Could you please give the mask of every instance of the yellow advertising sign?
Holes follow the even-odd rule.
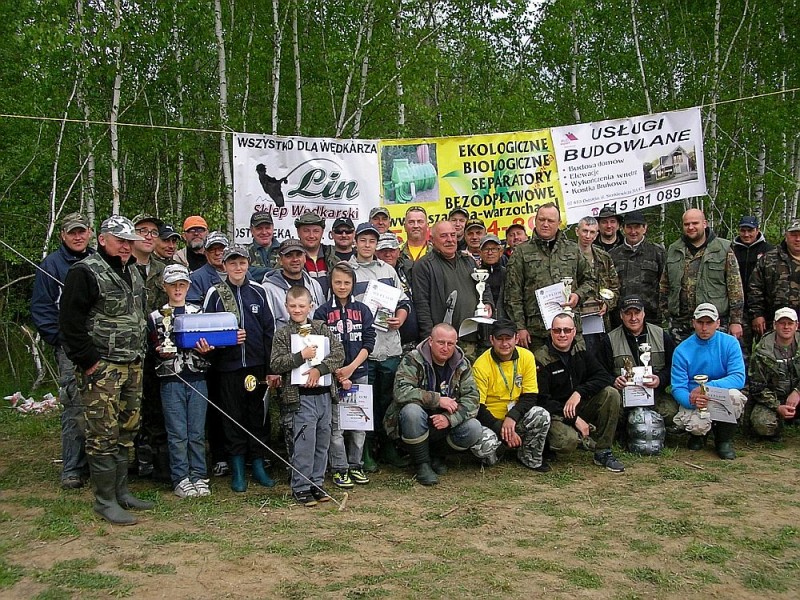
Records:
[[[546,129],[537,131],[441,138],[427,138],[380,141],[378,150],[381,175],[381,204],[389,209],[391,217],[391,230],[404,239],[402,225],[406,210],[411,206],[420,206],[426,209],[430,223],[445,219],[453,208],[463,208],[474,218],[483,220],[489,233],[504,239],[506,229],[512,224],[523,224],[529,234],[533,228],[534,215],[541,205],[552,202],[559,206],[564,224],[565,211],[550,131]]]

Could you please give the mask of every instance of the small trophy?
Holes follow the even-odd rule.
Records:
[[[623,360],[623,366],[621,370],[621,375],[625,377],[626,381],[625,386],[634,385],[634,367],[632,359],[627,355]]]
[[[700,389],[701,393],[705,395],[707,392],[705,385],[708,382],[709,378],[707,375],[697,375],[693,377],[695,382],[699,384]],[[698,408],[699,415],[701,419],[708,419],[710,415],[707,406],[703,408]]]
[[[649,364],[651,359],[651,346],[645,342],[639,345],[640,359],[644,367],[644,374],[643,379],[646,378],[649,380],[652,375],[652,368]]]
[[[162,337],[161,352],[164,354],[172,354],[177,353],[178,349],[172,341],[170,336],[171,336],[173,324],[173,307],[166,306],[159,311],[162,316],[162,324],[163,328]]]
[[[563,286],[564,304],[563,302],[564,313],[572,313],[572,308],[566,305],[569,301],[572,293],[572,289],[573,277],[565,277],[560,280]]]
[[[312,330],[312,326],[309,324],[304,324],[299,327],[298,333],[306,347],[312,347],[313,345],[312,341],[309,336],[311,335]],[[306,364],[310,367],[316,366],[321,363],[321,361],[316,355],[310,359],[306,359]]]
[[[478,303],[473,315],[476,317],[488,318],[489,314],[488,310],[482,299],[486,286],[486,282],[489,276],[489,271],[482,269],[477,269],[472,272],[471,276],[476,283],[476,289],[478,296]]]

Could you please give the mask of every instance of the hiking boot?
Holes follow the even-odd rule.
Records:
[[[351,478],[347,471],[342,471],[340,472],[334,472],[332,476],[332,480],[335,486],[342,489],[350,489],[354,487],[354,483]]]
[[[175,486],[174,490],[174,494],[178,497],[182,499],[196,497],[199,495],[198,491],[194,484],[186,477]]]
[[[193,482],[193,484],[197,492],[197,497],[205,497],[211,495],[211,490],[207,479],[198,479],[197,481]]]
[[[66,490],[69,489],[79,489],[84,486],[84,482],[82,477],[75,475],[64,477],[61,481],[61,488]]]
[[[706,435],[690,435],[687,444],[687,448],[692,451],[697,451],[701,450],[705,447],[706,441]]]
[[[215,463],[213,467],[212,472],[215,477],[222,477],[228,475],[230,471],[227,461],[220,461]]]
[[[369,484],[370,480],[363,470],[359,469],[349,469],[349,478],[354,484],[363,485]]]
[[[593,461],[595,465],[605,467],[608,471],[617,473],[624,472],[625,469],[623,464],[616,459],[611,451],[607,451],[605,452],[595,453]]]
[[[312,494],[310,490],[303,490],[301,491],[296,491],[292,493],[293,500],[299,504],[308,507],[312,507],[317,505],[317,501]]]
[[[311,490],[311,494],[314,499],[319,502],[328,502],[332,499],[330,495],[321,487],[313,487]]]

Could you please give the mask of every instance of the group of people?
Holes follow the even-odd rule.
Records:
[[[530,235],[522,222],[507,226],[503,242],[463,207],[434,223],[422,206],[410,206],[405,213],[403,243],[390,230],[389,210],[378,206],[357,226],[348,217],[334,220],[328,244],[324,244],[326,221],[310,210],[295,220],[296,237],[276,241],[271,212],[258,210],[250,218],[251,245],[239,247],[197,215],[186,218],[181,232],[152,215],[111,216],[99,227],[96,250],[89,246],[95,232],[83,214],[71,213],[61,220],[61,246],[40,264],[30,311],[42,338],[54,347],[58,364],[62,420],[63,488],[81,488],[91,476],[96,512],[114,524],[136,523],[132,510],[152,507],[128,492],[128,470],[147,475],[165,463],[175,494],[182,498],[210,495],[209,475],[230,476],[230,488],[239,493],[248,489],[247,465],[256,484],[272,488],[269,397],[277,399],[293,498],[307,507],[331,499],[324,486],[326,474],[339,489],[368,484],[379,463],[414,467],[419,484],[434,485],[447,470],[446,455],[464,451],[488,467],[510,454],[532,471],[547,472],[558,455],[582,448],[591,452],[595,464],[615,473],[625,468],[611,450],[629,412],[623,401],[634,367],[651,367],[641,384],[652,391],[653,407],[674,434],[687,433],[689,449],[702,450],[711,431],[719,457],[733,460],[736,421],[743,421],[755,434],[775,440],[800,403],[800,363],[797,308],[800,295],[800,220],[790,223],[779,246],[769,246],[752,215],[741,218],[739,236],[732,242],[716,237],[699,209],[686,210],[682,218],[683,235],[666,249],[647,239],[647,222],[640,211],[617,216],[609,207],[578,222],[575,242],[566,236],[557,204],[539,206]],[[175,317],[201,313],[230,313],[235,320],[235,342],[217,348],[202,336],[192,348],[175,345]],[[374,432],[342,430],[336,405],[357,385],[372,385]],[[556,315],[546,323],[535,290],[561,284],[565,293]],[[733,420],[709,419],[710,388],[728,390]],[[369,289],[392,289],[397,302],[388,308],[364,304]],[[583,320],[599,316],[603,326],[583,333]],[[489,318],[474,320],[479,305]],[[160,431],[168,452],[158,452]]]

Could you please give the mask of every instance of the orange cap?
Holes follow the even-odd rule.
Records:
[[[209,228],[204,218],[200,216],[193,215],[186,218],[183,224],[183,230],[186,231],[194,227],[201,227],[207,229]]]

